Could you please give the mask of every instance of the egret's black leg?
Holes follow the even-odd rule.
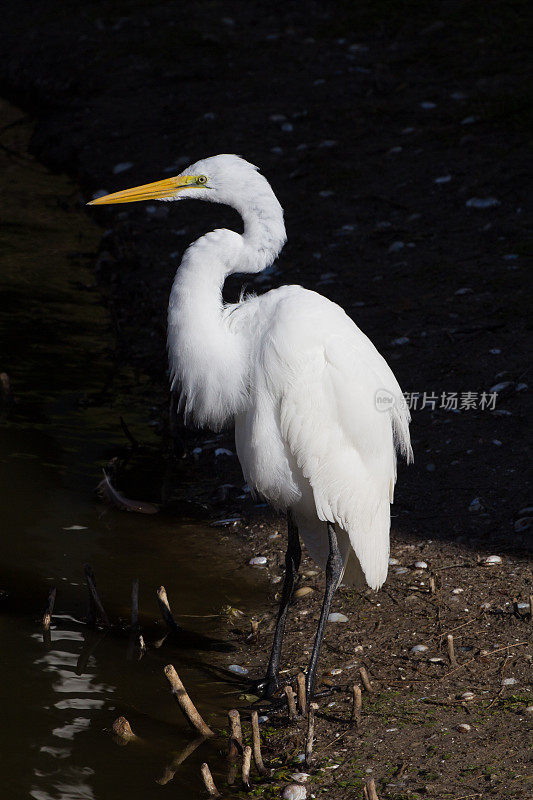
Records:
[[[278,676],[283,637],[288,610],[293,591],[301,559],[301,548],[297,526],[294,522],[290,510],[288,516],[288,544],[285,559],[285,575],[273,643],[265,678],[258,686],[266,696],[272,696],[278,687]]]
[[[342,573],[343,562],[339,548],[335,529],[333,524],[328,522],[327,524],[329,543],[329,553],[326,568],[326,587],[319,622],[306,677],[306,686],[307,696],[310,698],[313,692],[319,655],[326,624],[329,614],[333,597],[340,581]]]

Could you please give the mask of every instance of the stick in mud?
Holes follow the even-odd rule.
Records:
[[[450,663],[453,667],[457,666],[457,662],[455,654],[454,645],[454,639],[452,634],[447,634],[447,647],[448,655]]]
[[[318,708],[318,704],[312,702],[309,706],[305,753],[305,762],[306,766],[310,766],[312,762],[312,756],[314,740],[315,712]]]
[[[358,685],[354,684],[352,689],[353,693],[353,701],[351,717],[350,724],[351,726],[355,725],[356,729],[359,730],[361,726],[362,700],[362,693],[360,688]]]
[[[364,667],[360,667],[359,671],[362,682],[364,687],[367,692],[372,693],[374,690],[372,686],[367,672]]]
[[[242,730],[239,712],[235,709],[228,711],[228,716],[230,727],[228,753],[228,759],[229,765],[228,769],[227,782],[230,786],[234,784],[237,776],[237,760],[239,755],[243,753]]]
[[[246,746],[243,751],[242,774],[242,781],[245,788],[248,789],[250,788],[250,769],[251,765],[252,749],[250,746]]]
[[[302,716],[306,716],[307,712],[307,705],[305,683],[305,676],[301,671],[297,676],[297,692],[298,704],[300,712]]]
[[[48,631],[50,627],[56,596],[56,588],[52,587],[49,592],[47,606],[42,619],[42,627],[44,631]]]
[[[286,696],[289,715],[289,719],[293,722],[297,720],[297,712],[294,692],[291,686],[288,685],[284,687],[284,692]]]
[[[369,800],[379,800],[376,788],[374,778],[367,778],[365,787],[368,799]]]
[[[161,585],[157,591],[158,602],[164,621],[171,632],[176,633],[180,633],[180,626],[176,622],[172,614],[169,603],[165,587]]]
[[[240,717],[238,710],[233,709],[228,712],[228,717],[230,725],[229,745],[228,756],[230,759],[234,759],[243,752],[242,731]]]
[[[220,793],[217,789],[214,783],[208,764],[204,762],[201,767],[201,773],[204,783],[206,789],[210,797],[215,798],[221,797]]]
[[[139,619],[139,580],[135,579],[132,584],[131,609],[131,631],[128,646],[127,657],[130,661],[135,655],[139,661],[146,652],[145,640],[140,632]]]
[[[266,775],[268,772],[264,765],[261,752],[261,745],[259,724],[258,717],[258,712],[254,710],[251,715],[252,735],[252,743],[254,762],[257,769],[260,775]]]
[[[96,589],[95,576],[92,567],[88,563],[84,565],[84,571],[89,594],[89,609],[87,617],[87,624],[93,628],[98,618],[107,627],[111,626],[109,619],[103,607]]]
[[[136,735],[134,734],[128,721],[125,717],[121,716],[114,721],[112,728],[114,735],[114,739],[117,744],[123,746],[136,739]]]
[[[173,665],[170,664],[164,667],[164,673],[169,683],[173,696],[179,705],[182,712],[191,726],[204,737],[211,737],[215,735],[213,731],[206,724],[197,710],[189,696]]]

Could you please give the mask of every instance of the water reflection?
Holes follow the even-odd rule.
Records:
[[[200,764],[208,759],[215,772],[220,759],[216,742],[195,742],[169,695],[162,670],[166,663],[173,662],[203,716],[215,725],[236,702],[241,689],[217,677],[233,660],[226,646],[214,651],[207,637],[224,638],[219,612],[226,605],[251,613],[261,601],[260,574],[236,566],[222,531],[161,514],[149,517],[104,510],[92,495],[103,465],[125,443],[119,420],[123,413],[144,441],[155,441],[148,419],[146,386],[113,363],[109,321],[89,269],[100,233],[75,206],[76,188],[65,178],[51,174],[25,154],[32,127],[20,112],[2,103],[0,110],[7,126],[0,131],[0,159],[6,191],[0,195],[1,228],[0,276],[4,289],[0,310],[0,372],[9,373],[14,400],[0,409],[0,502],[3,530],[0,570],[0,607],[2,630],[0,685],[10,687],[0,728],[0,750],[11,769],[3,774],[3,793],[12,800],[80,800],[123,796],[136,800],[152,796],[155,781],[173,781],[173,791],[183,800],[198,797]],[[87,601],[82,569],[86,561],[94,567],[103,604],[116,625],[108,634],[90,631],[83,624]],[[127,659],[131,585],[139,577],[141,626],[149,647],[143,659]],[[169,635],[160,619],[155,590],[164,583],[177,619],[196,633],[180,641]],[[140,739],[124,748],[115,747],[109,732],[114,719],[125,714]],[[52,584],[58,588],[52,627],[43,637],[37,622]]]

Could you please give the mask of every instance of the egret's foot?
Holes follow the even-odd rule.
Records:
[[[265,676],[264,678],[251,682],[251,688],[253,693],[258,695],[262,699],[271,699],[278,692],[279,686],[278,679],[274,676]]]

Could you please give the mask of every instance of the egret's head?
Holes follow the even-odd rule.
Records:
[[[269,184],[257,171],[256,167],[236,155],[223,154],[200,160],[188,167],[179,175],[104,196],[91,201],[88,205],[96,205],[142,201],[155,199],[165,201],[188,199],[198,199],[234,205],[237,198],[249,198]]]

